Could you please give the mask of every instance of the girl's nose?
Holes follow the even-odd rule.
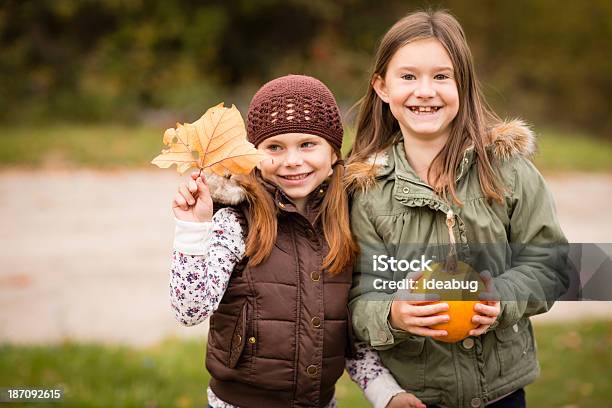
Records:
[[[289,150],[285,158],[285,165],[290,166],[298,166],[303,164],[303,160],[301,155],[298,151]]]
[[[427,98],[431,98],[436,96],[436,92],[432,85],[429,81],[420,81],[417,86],[417,87],[414,92],[416,97]]]

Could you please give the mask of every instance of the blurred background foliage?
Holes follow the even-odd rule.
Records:
[[[268,79],[289,73],[305,73],[321,78],[334,91],[344,112],[364,93],[377,43],[392,23],[410,11],[425,7],[445,7],[457,16],[464,27],[475,58],[477,70],[490,103],[502,116],[519,116],[537,124],[569,132],[580,131],[603,138],[612,138],[612,2],[601,0],[561,2],[553,0],[489,2],[451,0],[435,2],[392,0],[383,2],[363,0],[272,0],[178,1],[150,0],[3,0],[0,5],[0,123],[94,122],[135,123],[166,125],[179,120],[192,121],[208,107],[222,100],[236,104],[244,112],[254,91]]]

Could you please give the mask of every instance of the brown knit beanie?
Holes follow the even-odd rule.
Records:
[[[343,137],[343,129],[338,107],[331,91],[320,81],[312,77],[299,75],[289,75],[272,80],[262,86],[254,96],[249,107],[247,123],[248,140],[256,146],[265,139],[277,135],[287,133],[304,133],[316,135],[325,139],[335,148],[340,150]]]

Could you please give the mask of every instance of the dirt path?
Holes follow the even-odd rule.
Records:
[[[0,171],[0,237],[0,341],[23,342],[43,342],[64,340],[123,342],[140,345],[151,344],[170,335],[187,336],[205,336],[205,325],[191,328],[180,327],[170,312],[168,296],[168,274],[173,234],[173,220],[170,208],[170,201],[180,178],[170,170],[104,172],[88,171]],[[548,180],[555,196],[561,222],[571,242],[612,242],[612,218],[609,213],[612,196],[612,175],[587,175],[572,174],[549,176]],[[570,302],[557,304],[550,313],[537,318],[537,323],[572,318],[599,317],[612,318],[612,302]]]

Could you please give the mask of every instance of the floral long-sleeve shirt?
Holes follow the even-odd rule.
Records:
[[[170,279],[170,294],[171,306],[178,321],[185,326],[193,326],[206,320],[217,308],[227,288],[234,267],[245,255],[245,243],[244,238],[245,220],[239,212],[230,208],[221,208],[214,216],[212,222],[189,222],[176,219],[175,236]],[[403,391],[386,368],[382,364],[377,352],[365,343],[356,343],[357,352],[355,358],[346,360],[346,368],[352,380],[357,383],[364,392],[368,400],[376,407],[385,407],[393,396]],[[232,408],[233,406],[219,399],[209,387],[207,391],[209,403],[213,408]],[[334,398],[327,408],[337,407]]]

